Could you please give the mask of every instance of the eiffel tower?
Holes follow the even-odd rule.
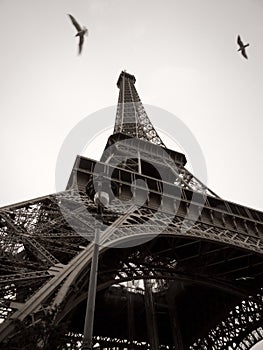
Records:
[[[263,213],[222,199],[209,189],[186,169],[186,158],[183,154],[167,148],[149,120],[135,87],[135,76],[122,71],[118,80],[119,96],[114,131],[108,141],[99,162],[78,155],[65,191],[1,208],[0,213],[1,254],[0,259],[0,320],[0,349],[81,349],[91,262],[94,245],[95,227],[99,226],[101,231],[93,339],[93,348],[108,349],[178,349],[182,350],[213,349],[248,349],[263,339],[262,295],[263,279]],[[108,206],[101,197],[96,203],[97,186],[102,186],[108,195]],[[98,202],[101,211],[98,215]]]

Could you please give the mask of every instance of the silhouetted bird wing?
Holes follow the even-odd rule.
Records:
[[[245,49],[245,48],[241,50],[242,55],[247,59],[248,59]]]
[[[244,44],[242,40],[241,39],[240,35],[238,35],[237,40],[238,45],[242,48],[243,46],[244,48]]]
[[[74,25],[78,32],[82,30],[81,26],[79,24],[74,17],[70,14],[67,15],[69,16],[71,20],[73,25]]]
[[[84,35],[80,35],[79,38],[79,54],[81,54],[84,41]]]

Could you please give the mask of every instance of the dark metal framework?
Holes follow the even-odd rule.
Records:
[[[222,349],[249,349],[263,338],[262,296],[263,278],[263,213],[222,199],[217,196],[188,172],[184,155],[167,149],[150,122],[134,86],[135,77],[123,71],[117,81],[120,92],[114,133],[110,138],[99,163],[78,155],[66,191],[1,208],[0,213],[0,238],[1,242],[0,273],[0,342],[3,349],[59,348],[64,349],[78,349],[81,343],[84,320],[85,302],[87,296],[90,264],[92,255],[96,209],[95,205],[86,192],[86,185],[102,173],[114,187],[115,196],[110,206],[104,210],[100,256],[94,330],[94,343],[105,349]],[[165,179],[154,171],[155,167],[164,169]],[[126,244],[138,240],[138,245]],[[138,180],[143,180],[147,187],[143,186]]]

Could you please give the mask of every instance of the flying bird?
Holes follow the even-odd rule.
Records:
[[[248,44],[244,44],[241,39],[239,34],[237,38],[237,43],[239,46],[238,52],[239,51],[241,51],[241,54],[247,59],[248,59],[247,54],[245,48],[249,46],[249,42]]]
[[[81,54],[84,41],[84,36],[87,35],[88,35],[88,30],[85,26],[81,27],[74,17],[70,14],[67,15],[70,17],[72,24],[73,24],[77,31],[76,38],[78,35],[79,39],[79,54]]]

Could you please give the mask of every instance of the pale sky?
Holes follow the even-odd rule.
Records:
[[[0,152],[3,170],[0,175],[1,193],[0,206],[55,192],[54,173],[57,156],[63,141],[72,128],[83,118],[99,109],[117,104],[118,91],[116,81],[122,69],[126,69],[137,78],[136,86],[143,103],[160,107],[174,114],[184,122],[196,137],[202,149],[207,165],[209,187],[222,197],[254,208],[263,209],[263,200],[261,195],[263,167],[261,162],[262,138],[262,118],[263,102],[262,98],[263,26],[262,18],[263,4],[262,0],[148,0],[55,0],[0,0],[0,43],[1,47],[0,84],[1,103],[0,108],[1,123]],[[67,13],[73,14],[81,24],[85,24],[89,30],[89,36],[84,44],[83,55],[77,57],[77,43],[74,28],[67,17]],[[250,43],[248,50],[249,60],[245,60],[237,51],[236,38],[238,32],[244,41]],[[114,124],[114,116],[110,115],[105,125]],[[176,137],[176,130],[167,130]]]
[[[209,187],[221,197],[251,207],[263,210],[262,185],[263,168],[261,153],[263,148],[262,127],[263,97],[263,23],[262,19],[263,1],[258,0],[51,0],[0,0],[0,43],[1,47],[0,82],[0,114],[1,118],[0,139],[0,154],[2,169],[0,174],[1,206],[55,192],[55,168],[57,156],[64,139],[73,127],[86,116],[108,106],[116,105],[118,94],[116,82],[121,70],[125,69],[137,78],[136,86],[143,103],[160,107],[172,113],[182,120],[195,136],[202,149],[207,165]],[[77,45],[74,28],[67,17],[67,13],[73,14],[81,24],[86,25],[89,30],[81,57],[77,56]],[[236,37],[239,33],[245,43],[249,41],[248,53],[249,59],[245,60],[237,51]],[[105,122],[105,127],[114,123],[114,116],[110,115]],[[175,137],[177,130],[167,130]],[[90,158],[94,158],[93,154],[87,154]],[[72,169],[65,169],[69,174]]]

